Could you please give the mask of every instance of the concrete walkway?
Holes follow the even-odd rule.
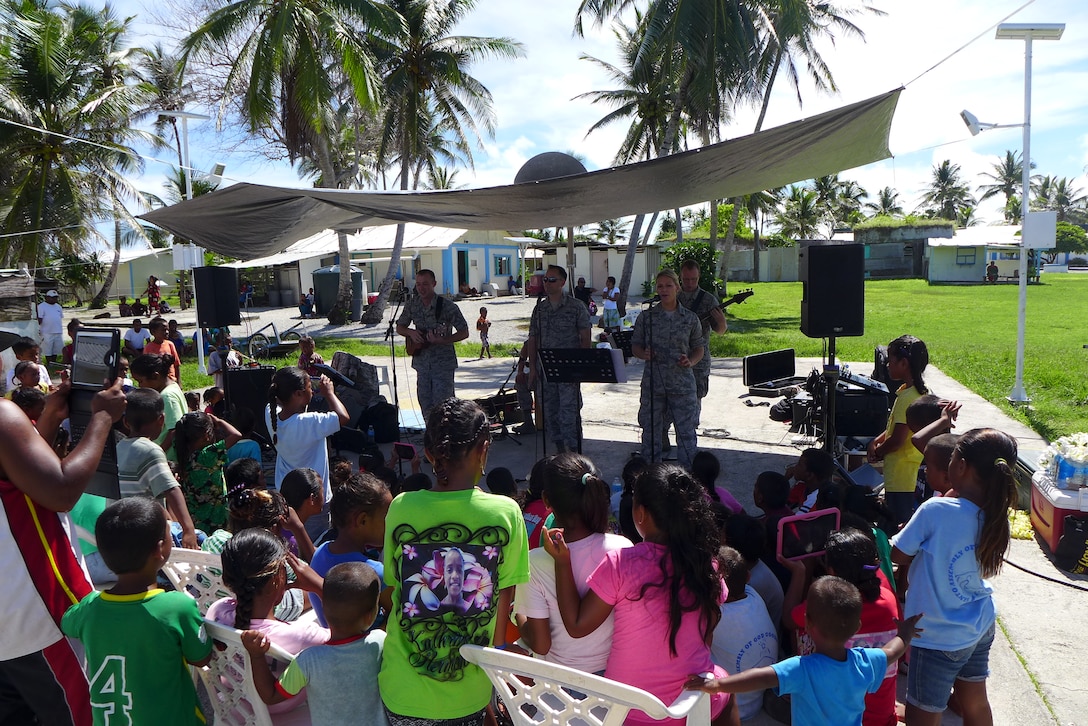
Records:
[[[993,580],[1001,627],[992,652],[989,691],[996,725],[1088,724],[1088,647],[1084,646],[1083,630],[1088,624],[1088,578],[1070,576],[1055,567],[1038,541],[1014,541],[1007,559],[1029,572],[1008,566]],[[764,470],[782,470],[795,459],[803,443],[795,444],[786,426],[769,420],[766,407],[746,407],[747,390],[742,386],[740,359],[715,359],[699,439],[700,448],[715,452],[722,465],[721,483],[751,512],[755,512],[750,492],[757,473]],[[583,384],[584,452],[592,458],[608,481],[618,473],[631,452],[638,448],[639,431],[636,420],[642,363],[634,359],[628,367],[629,384]],[[932,366],[925,376],[934,393],[964,402],[957,430],[988,425],[1017,436],[1021,451],[1045,449],[1046,441]],[[481,304],[489,306],[492,343],[523,341],[534,301],[508,297],[491,300],[472,300],[459,302],[476,340],[473,324]],[[462,360],[456,378],[459,397],[480,398],[495,394],[511,370],[513,359]],[[540,434],[495,441],[488,467],[508,466],[520,479],[546,450]],[[315,337],[352,337],[378,341],[382,339],[386,326],[328,326],[324,319],[302,321],[302,329]],[[369,359],[373,365],[394,366],[401,408],[415,408],[414,375],[408,357]],[[241,327],[232,327],[240,337],[274,320],[281,331],[300,321],[297,309],[262,310]],[[805,374],[819,360],[798,360],[797,373]],[[169,316],[192,326],[192,311]],[[852,364],[854,371],[868,375],[872,364]],[[771,724],[776,722],[763,715],[746,723]],[[405,438],[421,445],[420,433],[405,433]],[[961,721],[949,713],[943,723],[956,725]],[[331,357],[332,348],[321,351]],[[906,678],[900,678],[901,693]]]

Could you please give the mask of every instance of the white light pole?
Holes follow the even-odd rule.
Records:
[[[1059,23],[1040,24],[1004,23],[997,26],[996,39],[1024,40],[1025,46],[1025,77],[1023,133],[1021,218],[1022,224],[1019,272],[1018,326],[1015,383],[1007,399],[1013,403],[1026,403],[1030,401],[1024,386],[1024,364],[1028,263],[1028,248],[1023,232],[1029,206],[1031,160],[1030,155],[1031,100],[1032,56],[1032,43],[1034,39],[1047,40],[1060,40],[1066,25]]]
[[[185,184],[185,200],[193,200],[191,169],[191,162],[189,153],[188,120],[209,120],[211,116],[185,111],[162,111],[157,115],[177,118],[181,119],[182,127],[183,176]],[[197,315],[196,336],[195,340],[198,358],[198,374],[207,375],[204,351],[204,344],[199,315]],[[193,303],[195,308],[196,302],[194,293]]]

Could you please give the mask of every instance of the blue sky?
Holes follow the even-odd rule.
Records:
[[[972,138],[958,115],[966,107],[984,122],[1021,124],[1024,105],[1024,42],[996,39],[989,27],[1025,4],[1026,0],[876,0],[871,4],[887,13],[886,17],[861,16],[856,19],[867,39],[840,38],[820,48],[839,85],[838,95],[820,95],[810,88],[802,88],[802,108],[786,82],[775,88],[765,129],[907,85],[894,120],[891,147],[896,158],[839,174],[857,181],[873,195],[884,186],[895,187],[906,210],[913,210],[935,164],[947,158],[960,165],[968,182],[974,185],[1006,149],[1022,150],[1021,128],[991,130]],[[590,169],[609,167],[625,128],[622,124],[586,137],[586,130],[609,110],[573,97],[583,92],[610,88],[609,80],[595,65],[578,59],[583,53],[614,62],[616,54],[610,30],[605,27],[580,39],[571,33],[578,0],[478,0],[476,9],[459,30],[461,34],[506,36],[523,42],[527,52],[523,60],[482,63],[472,72],[493,92],[498,134],[475,153],[476,171],[460,170],[456,181],[472,188],[510,183],[522,163],[539,152],[572,150],[586,158]],[[1065,22],[1063,40],[1034,42],[1031,153],[1038,174],[1073,177],[1077,186],[1088,191],[1088,5],[1084,0],[1036,0],[1007,22]],[[191,128],[193,165],[204,169],[219,161],[227,164],[227,180],[303,186],[293,169],[229,149],[209,121]],[[753,131],[756,109],[740,107],[733,122],[721,131],[724,139],[744,135]],[[156,193],[161,189],[162,167],[150,163],[139,186]],[[116,7],[144,22],[147,15],[141,0],[121,0]],[[999,206],[988,203],[979,208],[984,223],[1000,220]],[[143,44],[156,29],[138,24],[142,34],[132,40]],[[964,49],[917,80],[912,80],[965,44]]]

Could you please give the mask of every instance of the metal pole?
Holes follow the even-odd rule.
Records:
[[[184,163],[185,167],[183,171],[185,183],[186,200],[193,200],[193,195],[191,173],[191,164],[189,151],[188,128],[188,117],[183,115],[181,119],[182,123],[182,136]],[[207,375],[202,329],[199,318],[197,313],[197,321],[195,339],[198,361],[198,374]],[[194,308],[195,306],[195,294],[194,296]]]
[[[1022,236],[1019,263],[1019,277],[1018,320],[1015,383],[1007,399],[1013,403],[1026,403],[1030,401],[1024,386],[1024,366],[1028,261],[1027,241]],[[1032,62],[1032,36],[1029,32],[1025,37],[1025,74],[1022,175],[1021,221],[1023,230],[1028,212],[1030,191],[1030,168],[1031,86]]]

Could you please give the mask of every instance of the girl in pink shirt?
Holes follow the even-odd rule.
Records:
[[[555,560],[558,605],[567,634],[576,639],[593,632],[613,614],[615,630],[604,676],[648,691],[668,705],[679,696],[689,673],[725,672],[711,661],[710,643],[727,590],[714,562],[720,543],[713,513],[702,486],[686,471],[674,464],[651,464],[634,485],[633,519],[644,541],[632,547],[610,551],[589,578],[589,591],[580,598],[573,575],[570,550],[560,530],[545,530],[544,547]],[[711,707],[714,726],[740,724],[734,698],[720,699],[715,694]],[[659,723],[635,709],[628,714],[627,724]]]

